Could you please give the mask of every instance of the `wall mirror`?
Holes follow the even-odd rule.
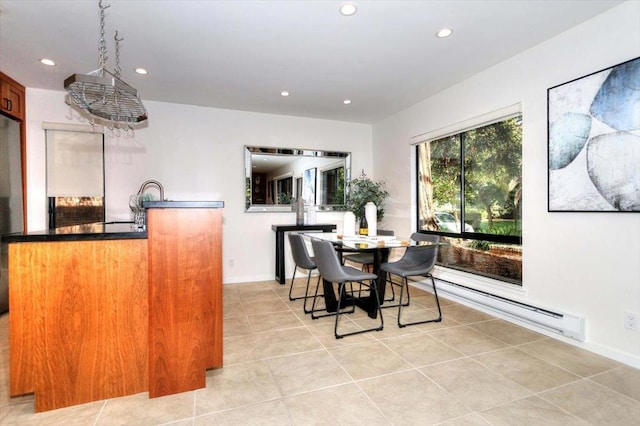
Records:
[[[284,148],[245,146],[245,191],[246,195],[245,212],[264,212],[291,211],[293,202],[299,197],[303,198],[306,204],[315,204],[321,210],[333,210],[341,209],[345,203],[346,183],[350,180],[351,166],[351,153],[344,152]]]

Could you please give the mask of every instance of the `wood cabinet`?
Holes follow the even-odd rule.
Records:
[[[79,229],[76,234],[47,231],[7,236],[10,278],[9,371],[11,397],[35,392],[35,408],[37,412],[148,391],[151,398],[205,387],[206,370],[223,366],[222,241],[222,202],[182,202],[156,201],[154,207],[148,207],[148,232],[122,231],[90,231]]]
[[[178,208],[148,208],[149,279],[149,397],[157,397],[205,387],[205,374],[207,369],[221,367],[223,359],[222,296],[222,209]]]
[[[11,169],[20,169],[19,173],[22,175],[22,218],[23,223],[22,230],[26,232],[27,226],[27,200],[26,163],[26,137],[25,88],[20,84],[5,74],[0,71],[0,115],[5,116],[14,121],[19,123],[19,137],[21,161],[17,162],[12,159]],[[0,128],[0,133],[7,132],[7,128]],[[0,212],[0,217],[6,213]],[[12,229],[11,232],[16,232],[16,229]],[[0,306],[0,313],[2,311]]]
[[[0,111],[6,115],[23,121],[25,117],[25,88],[14,80],[0,71],[0,92],[1,96],[0,103]]]
[[[147,241],[143,239],[130,240],[33,242],[9,244],[10,298],[10,392],[12,396],[35,393],[35,412],[143,392],[148,389]]]

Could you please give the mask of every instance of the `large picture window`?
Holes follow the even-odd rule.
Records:
[[[420,143],[416,146],[417,170],[418,230],[442,235],[449,244],[441,247],[438,260],[441,265],[517,284],[522,282],[521,252],[522,218],[521,214],[522,198],[521,183],[522,117],[518,114],[493,123],[441,138]]]

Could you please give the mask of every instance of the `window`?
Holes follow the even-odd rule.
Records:
[[[521,161],[522,119],[520,114],[493,123],[441,138],[420,143],[416,146],[418,229],[425,232],[442,235],[448,244],[440,248],[438,263],[441,265],[517,284],[522,283],[521,252],[521,232],[522,228],[521,205]]]
[[[284,178],[277,180],[277,204],[290,204],[292,196],[293,188],[293,178],[291,176]]]
[[[331,168],[333,169],[323,170],[321,173],[321,204],[326,205],[339,205],[344,204],[345,200],[344,195],[345,180],[344,167]]]
[[[52,229],[65,226],[99,222],[104,222],[104,137],[101,127],[44,123],[46,139],[46,158],[48,213],[48,227]]]

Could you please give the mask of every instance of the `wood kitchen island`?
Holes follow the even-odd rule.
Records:
[[[179,202],[157,201],[147,203],[147,231],[137,232],[128,224],[102,224],[82,225],[48,231],[3,236],[2,240],[9,245],[10,396],[35,393],[35,411],[41,411],[148,391],[151,398],[205,387],[206,369],[222,367],[222,202]]]

